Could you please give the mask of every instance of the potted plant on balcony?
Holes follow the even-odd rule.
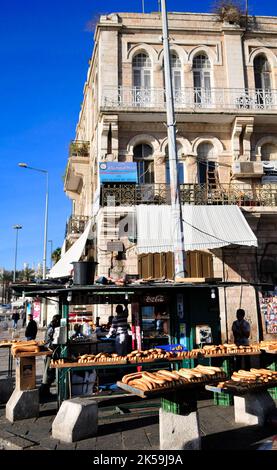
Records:
[[[82,156],[84,157],[89,156],[89,147],[88,143],[84,142],[82,143],[76,142],[72,142],[70,145],[70,152],[71,156]]]
[[[243,9],[241,2],[237,0],[221,0],[214,3],[213,11],[218,17],[219,21],[235,25],[241,26],[241,27],[245,26],[246,15]]]

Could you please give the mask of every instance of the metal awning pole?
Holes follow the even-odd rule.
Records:
[[[175,119],[172,80],[170,58],[167,12],[166,7],[166,0],[161,0],[162,25],[163,31],[164,63],[165,87],[167,114],[168,146],[169,165],[170,175],[170,183],[171,199],[174,245],[175,277],[185,277],[186,269],[186,262],[184,248],[184,239],[182,215],[182,210],[180,198],[180,189],[178,184],[177,169],[178,169],[176,135],[176,126]]]

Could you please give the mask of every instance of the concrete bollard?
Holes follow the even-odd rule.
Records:
[[[52,424],[52,438],[68,443],[70,443],[95,436],[97,434],[98,422],[98,406],[97,402],[89,398],[82,398],[78,397],[63,402]]]
[[[276,406],[274,401],[268,392],[264,391],[265,392],[252,393],[248,393],[242,396],[234,396],[234,401],[235,423],[242,423],[248,425],[264,425],[265,422],[268,415],[271,411],[275,410]]]
[[[193,411],[185,415],[175,414],[171,412],[167,412],[160,408],[159,413],[159,421],[160,443],[160,450],[201,450],[201,441],[199,427],[199,422],[198,411]]]
[[[0,379],[0,403],[7,403],[7,402],[12,394],[13,392],[13,381],[12,377],[8,377]]]
[[[14,421],[26,419],[39,416],[39,393],[38,389],[28,390],[20,391],[22,390],[15,389],[6,405],[6,417],[9,421],[14,422]]]

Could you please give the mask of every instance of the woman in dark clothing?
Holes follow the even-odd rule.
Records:
[[[28,323],[25,331],[25,335],[28,341],[30,340],[34,340],[36,339],[37,331],[37,323],[34,319],[33,321],[33,316],[32,314],[28,314]]]

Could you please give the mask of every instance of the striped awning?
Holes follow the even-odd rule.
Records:
[[[230,245],[236,245],[257,246],[257,239],[240,209],[236,206],[199,206],[186,205],[182,207],[182,212],[184,236],[184,251],[219,248]],[[165,205],[138,205],[136,208],[137,230],[137,253],[152,253],[171,252],[175,251],[175,246],[174,241],[176,238],[171,206]]]

